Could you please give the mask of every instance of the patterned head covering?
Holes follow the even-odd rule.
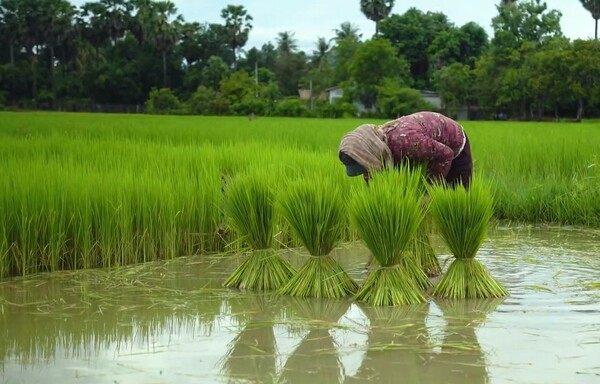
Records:
[[[383,140],[384,136],[375,125],[369,124],[364,124],[343,136],[339,148],[338,154],[344,153],[352,158],[362,167],[367,170],[373,170],[378,171],[384,168],[386,164],[391,164],[393,159],[392,154],[388,146]]]

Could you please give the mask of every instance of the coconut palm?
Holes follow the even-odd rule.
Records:
[[[288,55],[294,52],[298,49],[297,39],[295,39],[295,32],[284,31],[279,33],[276,40],[277,46],[277,51],[282,55]]]
[[[359,31],[359,27],[352,23],[348,22],[343,22],[338,29],[334,29],[335,37],[331,39],[338,43],[343,40],[348,39],[355,41],[359,41],[362,35]]]
[[[598,38],[598,21],[600,18],[600,0],[580,0],[584,8],[590,12],[592,16],[595,21],[595,40],[599,39]]]
[[[370,20],[374,21],[376,25],[375,36],[377,36],[379,32],[379,25],[380,21],[388,17],[394,5],[394,0],[361,0],[360,5],[362,13]]]
[[[233,57],[233,66],[236,67],[237,61],[237,49],[243,47],[247,42],[252,26],[250,22],[254,19],[247,12],[243,6],[229,5],[221,11],[221,16],[225,21],[225,29],[228,41],[228,44],[232,51]]]

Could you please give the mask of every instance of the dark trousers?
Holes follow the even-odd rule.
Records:
[[[452,162],[449,172],[445,178],[449,186],[453,187],[461,183],[467,190],[469,187],[472,175],[473,165],[470,146],[468,138],[465,133],[466,142],[462,151]]]

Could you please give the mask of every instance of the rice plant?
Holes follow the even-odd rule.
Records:
[[[274,249],[274,231],[276,220],[274,204],[274,194],[267,174],[259,172],[248,172],[236,176],[229,181],[226,190],[226,200],[225,204],[226,216],[234,230],[249,249],[249,254],[224,283],[226,287],[256,290],[276,290],[288,282],[295,272],[295,268]]]
[[[474,298],[487,298],[502,297],[508,294],[504,286],[492,277],[484,266],[475,258],[476,254],[482,243],[486,239],[493,212],[493,199],[490,186],[484,183],[480,177],[475,177],[468,191],[460,185],[453,189],[439,184],[430,188],[431,204],[430,210],[432,218],[439,232],[453,255],[454,259],[445,274],[434,288],[432,294],[437,297],[453,299]]]
[[[342,241],[347,222],[344,199],[340,187],[331,181],[324,181],[322,177],[318,182],[311,178],[302,178],[289,185],[279,199],[278,206],[290,227],[293,234],[307,250],[310,256],[293,278],[279,290],[279,293],[300,297],[336,298],[355,293],[358,287],[338,262],[330,254],[338,243]]]
[[[376,306],[401,305],[422,303],[426,300],[416,282],[415,277],[410,274],[415,269],[423,274],[419,267],[407,270],[406,266],[414,265],[414,261],[407,253],[423,218],[423,212],[421,208],[422,198],[420,191],[421,175],[406,166],[401,166],[397,169],[384,171],[373,175],[368,188],[356,190],[349,203],[350,220],[362,240],[379,263],[379,268],[371,272],[355,296],[357,300]]]
[[[411,245],[412,253],[414,256],[416,261],[425,274],[429,277],[434,277],[441,274],[441,266],[432,245],[430,236],[431,232],[431,220],[426,209],[424,218],[416,233],[415,239]]]

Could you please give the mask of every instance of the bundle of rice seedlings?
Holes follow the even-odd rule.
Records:
[[[493,200],[490,187],[477,177],[472,182],[468,190],[461,186],[452,189],[442,185],[432,186],[429,191],[431,198],[430,213],[439,232],[453,255],[454,259],[445,274],[434,288],[432,294],[438,297],[454,299],[473,298],[486,298],[505,297],[508,293],[504,286],[492,277],[487,270],[475,257],[478,250],[482,243],[486,239],[493,212]]]
[[[314,178],[303,178],[290,184],[285,192],[280,197],[278,204],[283,216],[289,224],[292,233],[306,249],[310,256],[297,273],[278,292],[282,294],[300,297],[338,298],[355,293],[359,285],[353,281],[336,259],[330,255],[334,248],[342,239],[347,223],[344,199],[340,188],[332,182],[322,180],[317,182]]]
[[[400,305],[423,303],[426,299],[416,283],[416,276],[423,273],[410,256],[407,257],[407,252],[423,217],[423,212],[421,208],[422,195],[419,191],[420,174],[410,170],[406,165],[401,167],[376,173],[371,178],[369,187],[356,191],[349,204],[350,219],[358,234],[378,262],[379,267],[370,273],[355,297],[358,301],[363,301],[375,306]]]
[[[231,226],[240,238],[249,248],[248,256],[236,269],[223,284],[227,287],[255,290],[277,290],[292,278],[296,269],[274,249],[274,232],[275,224],[274,193],[270,185],[270,179],[266,174],[255,172],[237,175],[229,181],[226,190],[225,212]]]
[[[418,229],[415,239],[411,245],[412,251],[417,263],[428,277],[433,277],[441,275],[441,266],[431,243],[430,235],[431,231],[431,220],[426,209],[425,216]]]
[[[411,245],[411,252],[417,265],[423,270],[428,277],[434,277],[441,274],[441,267],[439,261],[431,244],[430,236],[432,229],[431,221],[428,214],[428,203],[424,202],[423,207],[425,215],[417,231],[415,239]],[[413,170],[421,174],[420,193],[426,196],[427,190],[427,163],[419,163],[417,164],[410,164]],[[420,281],[425,284],[421,288],[427,288],[431,286],[429,278]]]

